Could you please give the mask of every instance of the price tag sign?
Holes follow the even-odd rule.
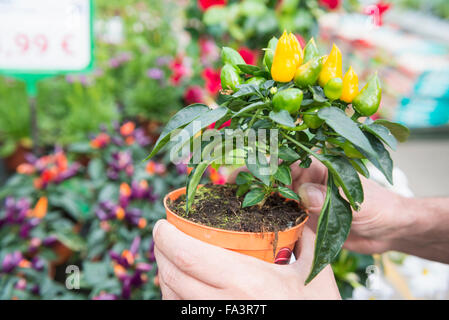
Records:
[[[93,62],[93,5],[91,0],[0,0],[0,72],[12,75],[50,75],[91,70]]]

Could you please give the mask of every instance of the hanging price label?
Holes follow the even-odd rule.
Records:
[[[5,73],[31,74],[35,73],[42,74],[46,73],[51,74],[87,70],[92,65],[93,47],[92,4],[90,0],[0,0],[0,70]]]

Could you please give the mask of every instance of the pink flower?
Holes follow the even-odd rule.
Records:
[[[201,103],[203,103],[204,99],[203,98],[204,95],[203,90],[200,86],[195,85],[187,88],[184,94],[184,100],[186,104]]]
[[[257,61],[257,53],[254,51],[246,47],[243,47],[238,50],[238,51],[246,63],[247,64],[251,65],[255,65]]]
[[[337,9],[340,5],[340,0],[320,0],[319,3],[322,6],[328,9],[328,10],[332,10]]]
[[[178,85],[189,72],[188,68],[185,65],[183,60],[184,60],[182,56],[179,56],[173,60],[170,64],[170,69],[172,70],[172,74],[170,78],[170,80],[174,85]]]
[[[215,70],[211,68],[207,68],[202,72],[202,76],[205,81],[205,85],[208,92],[214,95],[217,94],[221,87],[220,70],[218,69]]]
[[[200,59],[203,65],[209,65],[218,60],[219,56],[219,50],[217,46],[214,41],[205,37],[201,37],[199,41],[200,53]]]
[[[209,8],[216,5],[222,5],[220,6],[226,5],[227,1],[228,0],[198,0],[198,6],[202,11],[206,11]]]

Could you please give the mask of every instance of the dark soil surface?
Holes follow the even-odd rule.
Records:
[[[243,197],[236,197],[237,186],[233,185],[206,185],[198,189],[194,202],[187,216],[185,212],[185,194],[176,200],[168,203],[170,209],[182,217],[199,224],[227,230],[249,232],[275,232],[282,231],[301,223],[308,216],[296,201],[287,201],[276,193],[268,198],[261,209],[258,205],[251,207],[241,208]]]

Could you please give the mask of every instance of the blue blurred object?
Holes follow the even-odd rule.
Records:
[[[441,71],[430,71],[424,73],[418,78],[411,97],[405,97],[401,100],[398,111],[396,115],[396,120],[401,123],[411,128],[439,127],[449,124],[449,72]]]

